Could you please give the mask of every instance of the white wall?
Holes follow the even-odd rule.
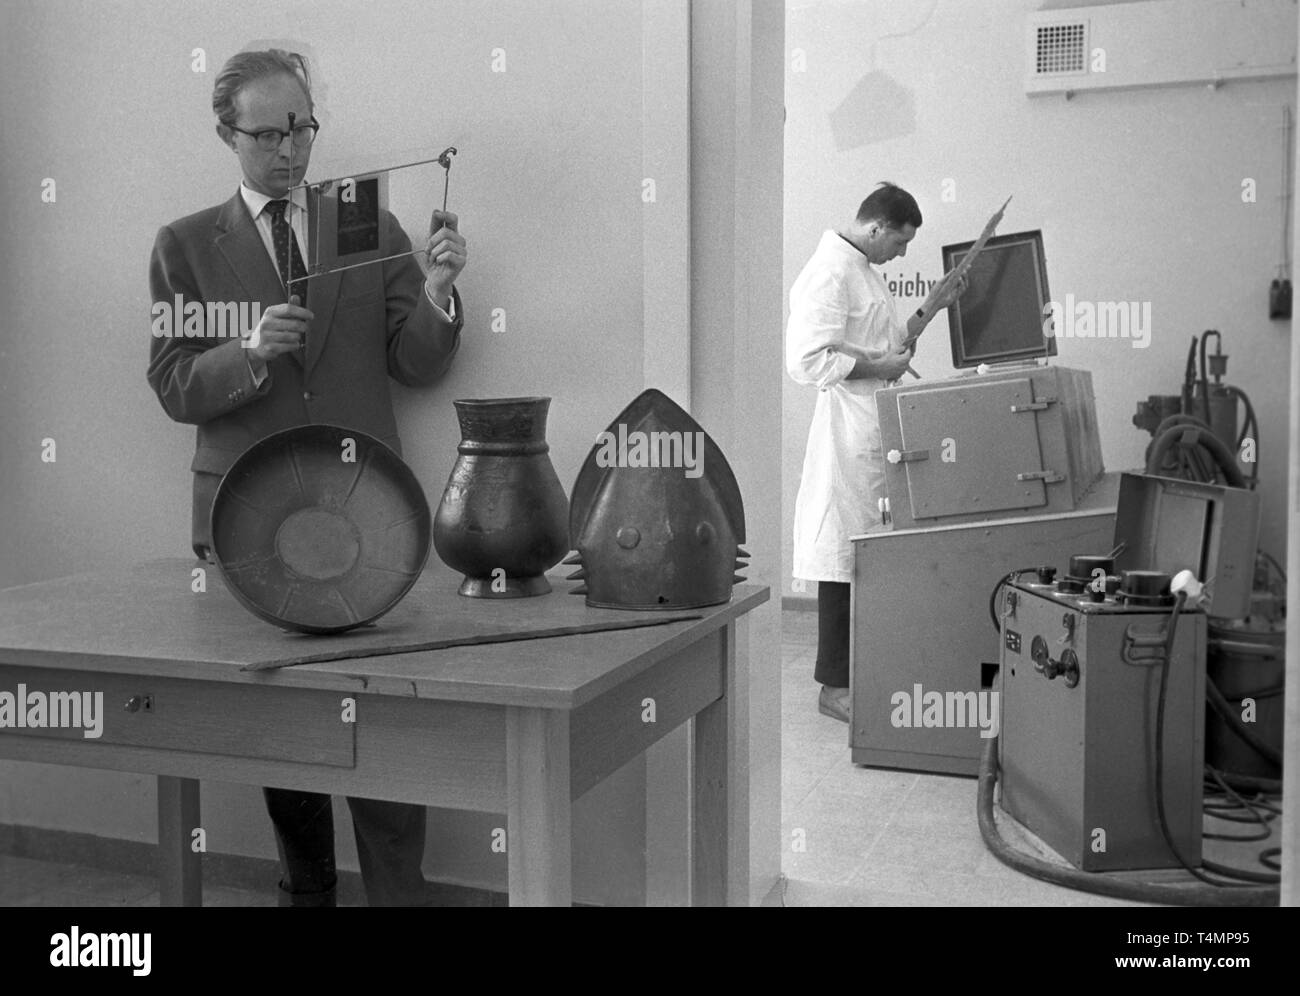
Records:
[[[240,179],[236,160],[214,135],[210,88],[222,61],[252,41],[279,41],[314,55],[321,134],[313,162],[384,164],[414,148],[433,154],[455,143],[450,208],[460,213],[471,259],[459,286],[467,308],[465,341],[450,377],[429,391],[398,390],[398,417],[407,459],[436,503],[455,457],[454,397],[553,395],[549,436],[559,478],[571,485],[593,437],[642,387],[640,3],[573,0],[549,2],[222,3],[22,3],[3,5],[1,193],[7,206],[0,284],[0,587],[164,556],[189,556],[191,428],[168,422],[147,384],[149,251],[159,225],[231,197]],[[155,835],[152,781],[138,776],[4,763],[0,767],[0,821],[147,840]],[[637,896],[643,840],[627,828],[646,803],[643,767],[583,798],[574,835],[591,842],[576,863],[578,899],[616,902]],[[504,862],[482,845],[501,817],[435,814],[430,829],[429,873],[450,880],[505,886]],[[275,848],[257,788],[204,783],[204,817],[210,849],[272,858]],[[421,204],[393,204],[410,234],[421,237],[432,197]],[[357,868],[345,809],[339,809],[339,865]],[[493,308],[507,309],[508,332],[493,335],[487,321]],[[44,437],[57,439],[57,464],[38,459]],[[56,178],[57,202],[41,204],[40,181]],[[207,73],[191,71],[191,51],[205,49]],[[492,50],[505,49],[506,73],[491,73]]]
[[[1050,289],[1054,299],[1151,301],[1153,330],[1150,347],[1135,350],[1127,340],[1060,339],[1058,363],[1092,371],[1106,469],[1139,469],[1149,436],[1131,425],[1136,403],[1151,394],[1178,394],[1190,335],[1219,328],[1230,357],[1226,381],[1248,392],[1261,420],[1262,547],[1283,558],[1286,526],[1288,356],[1292,323],[1267,319],[1266,288],[1275,271],[1281,237],[1281,107],[1295,104],[1296,80],[1228,84],[1216,91],[1194,87],[1032,98],[1023,93],[1026,14],[1051,4],[1012,0],[927,4],[863,0],[787,5],[785,289],[789,288],[825,229],[845,225],[878,180],[892,179],[917,196],[925,221],[905,258],[884,266],[886,275],[940,277],[940,246],[975,238],[989,214],[1009,195],[1015,196],[999,231],[1043,230]],[[784,380],[784,595],[792,595],[790,540],[794,503],[815,393]],[[920,341],[915,367],[927,379],[952,374],[946,314],[939,315]],[[1257,202],[1242,203],[1242,180],[1257,181]],[[956,181],[956,202],[940,201],[945,179]],[[919,297],[899,297],[904,314],[920,305]],[[1172,33],[1198,30],[1189,20],[1168,26]],[[795,50],[802,50],[807,69],[795,71]]]

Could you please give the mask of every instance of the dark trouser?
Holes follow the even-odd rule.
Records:
[[[425,884],[420,868],[425,846],[426,810],[424,806],[348,797],[363,881],[369,906],[398,906],[423,904]],[[263,789],[276,837],[282,870],[281,889],[292,905],[333,905],[335,883],[334,832],[330,797],[324,794],[267,788]]]
[[[851,606],[850,597],[851,585],[846,583],[818,581],[818,644],[814,680],[825,685],[838,688],[848,688],[850,684],[850,618]]]
[[[425,883],[421,870],[426,834],[426,810],[424,806],[348,797],[364,886],[369,906],[415,906],[425,902]],[[280,886],[282,903],[294,906],[334,906],[336,879],[332,809],[329,795],[267,787],[263,791],[277,841],[282,876]],[[209,547],[196,541],[193,550],[200,559],[214,562]]]

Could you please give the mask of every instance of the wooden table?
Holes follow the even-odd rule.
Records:
[[[84,729],[0,728],[0,758],[156,774],[157,778],[162,905],[198,905],[201,901],[200,855],[191,850],[191,832],[199,823],[199,780],[205,778],[506,814],[511,905],[569,905],[572,898],[571,802],[679,725],[694,717],[692,899],[697,906],[748,903],[748,809],[746,712],[728,693],[745,661],[737,649],[737,620],[769,598],[767,587],[739,584],[730,603],[696,611],[701,618],[646,628],[345,659],[264,671],[241,671],[241,664],[285,656],[285,648],[346,647],[348,637],[306,637],[284,633],[240,608],[211,567],[202,592],[192,580],[200,562],[176,559],[0,590],[0,692],[103,692],[103,728],[99,738],[86,738]],[[547,597],[506,601],[456,600],[456,576],[434,562],[404,601],[357,642],[435,627],[440,613],[531,613],[538,623],[601,618],[561,581]],[[654,722],[645,721],[648,698],[654,700]]]

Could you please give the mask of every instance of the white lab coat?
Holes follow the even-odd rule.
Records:
[[[907,334],[884,280],[861,252],[833,231],[827,231],[791,289],[786,348],[787,373],[797,382],[819,388],[795,509],[793,574],[797,578],[814,581],[851,582],[854,556],[849,538],[881,525],[877,499],[886,496],[883,457],[874,392],[889,383],[878,378],[847,380],[855,361],[836,347],[847,340],[882,355],[901,346]]]

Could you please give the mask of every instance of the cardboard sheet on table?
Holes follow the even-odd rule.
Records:
[[[406,597],[372,626],[326,636],[290,633],[257,619],[234,600],[213,568],[208,569],[206,593],[192,592],[191,573],[198,565],[194,560],[172,559],[134,565],[124,570],[86,574],[6,590],[0,613],[0,651],[16,652],[15,659],[38,660],[47,656],[127,657],[192,662],[227,663],[258,670],[300,664],[371,657],[416,651],[656,626],[702,618],[701,611],[658,612],[589,608],[582,597],[568,593],[577,583],[550,578],[554,590],[545,596],[517,599],[473,599],[457,595],[460,576],[432,562]]]
[[[575,621],[550,624],[500,612],[501,607],[519,604],[523,599],[497,600],[465,599],[498,609],[489,619],[480,618],[475,612],[447,613],[436,619],[431,611],[402,622],[396,629],[384,627],[385,621],[398,614],[404,602],[373,625],[330,636],[314,636],[303,634],[285,634],[284,648],[301,652],[244,664],[241,670],[267,670],[300,664],[324,662],[500,642],[520,641],[663,625],[702,618],[699,613],[683,612],[670,613],[623,610],[588,609],[580,598],[572,597],[580,611],[572,614]],[[570,596],[552,592],[558,599]]]

